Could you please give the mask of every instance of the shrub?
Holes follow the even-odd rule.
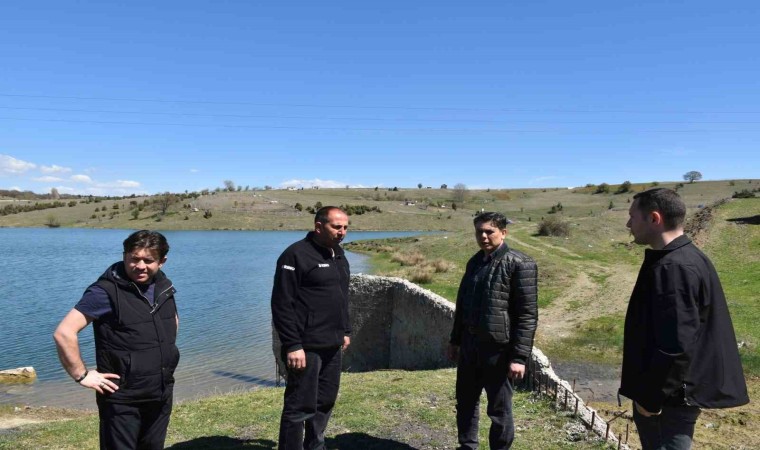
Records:
[[[621,194],[626,193],[631,191],[632,183],[629,181],[625,181],[625,182],[621,184],[618,188],[615,193],[617,194]]]
[[[746,189],[743,190],[739,192],[735,192],[732,196],[732,198],[754,198],[755,194]]]
[[[391,261],[396,262],[403,266],[412,266],[421,264],[425,261],[425,257],[420,253],[415,251],[411,253],[396,253],[391,257]]]
[[[446,260],[442,259],[438,259],[433,261],[431,265],[435,273],[444,273],[457,267],[454,264]]]
[[[57,217],[53,215],[49,215],[46,220],[45,225],[50,228],[57,228],[61,226],[60,222],[57,218]]]
[[[132,210],[131,215],[134,220],[137,220],[139,217],[140,212],[139,209],[136,208]]]
[[[556,217],[550,217],[541,221],[538,226],[538,235],[543,236],[555,236],[566,237],[570,235],[570,224]]]
[[[69,202],[68,201],[68,206],[71,207],[73,207],[77,205],[77,201],[73,200]]]
[[[423,284],[431,282],[433,278],[433,274],[429,269],[425,268],[414,269],[410,275],[410,281],[417,283],[421,283]]]
[[[609,193],[610,188],[608,184],[606,183],[601,183],[601,184],[597,186],[595,191],[593,193],[597,194]]]

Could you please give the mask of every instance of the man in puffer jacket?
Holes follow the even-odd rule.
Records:
[[[537,303],[537,265],[529,256],[509,248],[505,241],[508,219],[500,213],[483,212],[474,219],[475,237],[481,250],[469,260],[458,291],[454,323],[448,351],[450,360],[457,362],[456,401],[459,449],[478,449],[479,400],[482,390],[486,391],[488,403],[487,412],[492,422],[489,435],[490,449],[495,450],[510,449],[514,438],[512,407],[513,382],[521,380],[525,376],[526,364],[530,357],[538,318]]]

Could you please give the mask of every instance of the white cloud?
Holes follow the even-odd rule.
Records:
[[[300,187],[309,188],[313,187],[328,188],[344,188],[347,186],[358,188],[365,187],[362,185],[350,185],[344,182],[332,180],[323,180],[316,178],[311,180],[293,179],[280,183],[280,187],[284,188],[291,187],[299,188]]]
[[[70,177],[71,181],[77,182],[80,183],[85,183],[89,184],[93,183],[93,181],[89,176],[80,174],[78,174]]]
[[[44,166],[40,166],[40,170],[44,173],[67,173],[72,171],[72,169],[67,167],[57,166],[59,165],[46,166],[42,165]]]
[[[543,182],[560,179],[563,177],[555,176],[539,176],[541,177],[536,177],[530,180],[528,184],[533,185],[540,183],[545,183]]]
[[[58,177],[50,176],[41,176],[43,177],[32,178],[33,181],[40,182],[59,182],[66,181],[63,179]]]
[[[138,188],[142,184],[136,181],[126,180],[116,180],[115,182],[97,183],[95,185],[101,188]]]
[[[37,167],[36,164],[29,162],[17,159],[8,155],[0,154],[0,173],[14,174],[21,174],[26,172]]]
[[[189,172],[192,173],[198,173],[201,171],[197,169],[190,169]]]
[[[23,191],[20,187],[16,186],[12,186],[7,188],[7,190],[13,191],[17,191],[21,192]]]

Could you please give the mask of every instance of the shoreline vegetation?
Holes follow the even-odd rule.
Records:
[[[67,206],[0,216],[1,227],[43,227],[53,214],[62,231],[71,227],[182,230],[202,229],[310,230],[313,215],[307,210],[320,204],[367,206],[366,210],[350,216],[352,230],[417,231],[444,231],[428,235],[347,243],[347,250],[369,254],[374,274],[403,277],[453,302],[466,260],[477,250],[471,231],[473,217],[480,209],[501,211],[516,223],[508,226],[507,244],[531,255],[538,261],[540,318],[536,344],[550,358],[580,364],[620,365],[624,313],[644,249],[632,244],[625,225],[632,194],[656,185],[678,189],[689,209],[688,233],[712,259],[724,284],[753,403],[737,409],[704,411],[698,423],[695,445],[701,448],[759,448],[760,408],[754,403],[760,393],[760,323],[757,306],[760,289],[760,198],[739,198],[711,207],[736,192],[757,192],[760,180],[726,180],[691,183],[653,183],[628,185],[628,191],[616,194],[625,184],[607,186],[607,192],[596,193],[600,187],[491,190],[415,189],[326,189],[217,192],[170,204],[162,214],[151,197],[104,199]],[[453,371],[444,369],[425,372],[384,371],[362,374],[346,374],[328,441],[335,448],[452,448],[454,436]],[[180,403],[173,418],[168,442],[176,448],[274,448],[282,391],[271,388]],[[523,391],[516,396],[518,435],[515,448],[604,448],[602,444],[584,441],[572,442],[572,420]],[[97,418],[55,411],[51,418],[72,420],[27,425],[0,432],[0,448],[81,448],[95,445]],[[549,217],[563,222],[569,235],[540,236],[537,224]],[[631,406],[594,401],[593,396],[588,402],[608,419]],[[46,415],[37,408],[1,408],[0,418]],[[624,418],[612,422],[614,433],[626,433]],[[482,412],[481,440],[487,443],[487,416]],[[632,427],[629,443],[639,443]],[[371,402],[381,405],[375,412]]]

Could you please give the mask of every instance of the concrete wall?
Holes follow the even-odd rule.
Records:
[[[351,345],[344,355],[343,364],[344,370],[355,372],[385,369],[432,369],[453,366],[446,358],[446,350],[453,321],[454,305],[440,296],[400,278],[383,277],[359,274],[351,276],[350,289],[350,314],[353,332]],[[284,377],[286,372],[279,356],[279,339],[273,331],[273,349],[280,373]]]
[[[351,277],[350,292],[350,308],[353,331],[352,344],[344,359],[344,369],[352,371],[360,371],[382,369],[431,369],[452,366],[445,356],[453,321],[454,307],[452,303],[433,293],[402,279],[367,275],[356,275]]]

